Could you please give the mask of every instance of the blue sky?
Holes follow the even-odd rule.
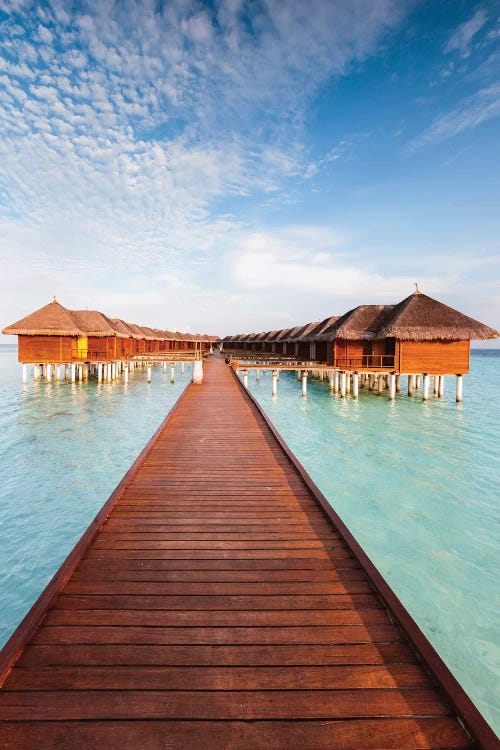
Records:
[[[146,325],[221,334],[283,327],[342,313],[359,303],[396,302],[411,293],[415,280],[425,292],[496,328],[500,328],[500,217],[499,204],[500,62],[500,2],[449,0],[286,0],[140,1],[0,0],[0,323],[4,326],[51,300],[53,293],[67,308],[92,308]]]

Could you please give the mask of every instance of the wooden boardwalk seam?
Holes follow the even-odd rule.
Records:
[[[315,492],[221,358],[214,357],[205,370],[204,385],[189,387],[171,415],[128,474],[78,548],[0,655],[0,674],[7,674],[0,693],[0,749],[5,750],[39,748],[173,750],[200,750],[204,748],[290,750],[495,747],[486,728],[478,745],[463,728],[445,692],[422,664],[346,540],[345,530],[331,522]]]

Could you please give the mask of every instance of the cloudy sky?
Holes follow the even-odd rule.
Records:
[[[66,307],[95,309],[146,325],[221,334],[283,327],[342,313],[359,303],[396,302],[411,293],[416,280],[424,292],[500,329],[500,215],[499,204],[500,60],[500,3],[493,0],[217,0],[198,2],[191,0],[0,0],[0,328],[56,298]]]

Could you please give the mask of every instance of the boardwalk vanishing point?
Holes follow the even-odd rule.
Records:
[[[292,750],[497,747],[495,736],[411,618],[229,367],[216,355],[207,366],[203,384],[189,386],[0,654],[0,749],[6,750],[38,748],[166,750],[241,749]]]

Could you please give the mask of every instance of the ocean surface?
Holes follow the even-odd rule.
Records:
[[[131,370],[128,386],[119,381],[115,384],[79,383],[34,383],[30,374],[28,384],[21,385],[21,366],[17,362],[17,346],[0,346],[0,647],[8,638],[71,550],[138,454],[154,433],[190,379],[191,367],[187,365],[184,375],[180,376],[180,364],[176,365],[175,384],[170,384],[170,366],[165,374],[158,368],[153,369],[152,382],[148,384],[145,370]]]
[[[432,398],[426,405],[418,396],[406,397],[406,378],[402,378],[402,394],[391,404],[386,395],[379,397],[360,390],[359,402],[330,394],[328,382],[309,378],[307,398],[303,398],[296,374],[281,374],[277,397],[273,398],[270,370],[257,383],[254,371],[249,373],[248,386],[298,458],[378,568],[491,725],[500,733],[500,350],[478,350],[471,356],[471,373],[464,377],[464,403],[455,403],[455,377],[445,378],[445,399]]]
[[[446,378],[445,400],[432,399],[427,405],[401,394],[393,405],[385,398],[361,392],[359,402],[341,399],[329,393],[328,383],[310,379],[306,400],[295,375],[281,374],[276,398],[271,397],[271,376],[268,372],[258,383],[251,372],[248,385],[283,436],[496,731],[500,731],[499,541],[500,501],[500,351],[483,351],[472,356],[471,375],[464,377],[464,404],[456,405],[454,378]],[[182,377],[177,366],[175,385],[170,384],[170,374],[154,369],[152,383],[148,385],[144,371],[131,373],[129,384],[22,384],[16,347],[0,346],[0,646],[5,642],[165,416],[191,377],[188,369]]]

